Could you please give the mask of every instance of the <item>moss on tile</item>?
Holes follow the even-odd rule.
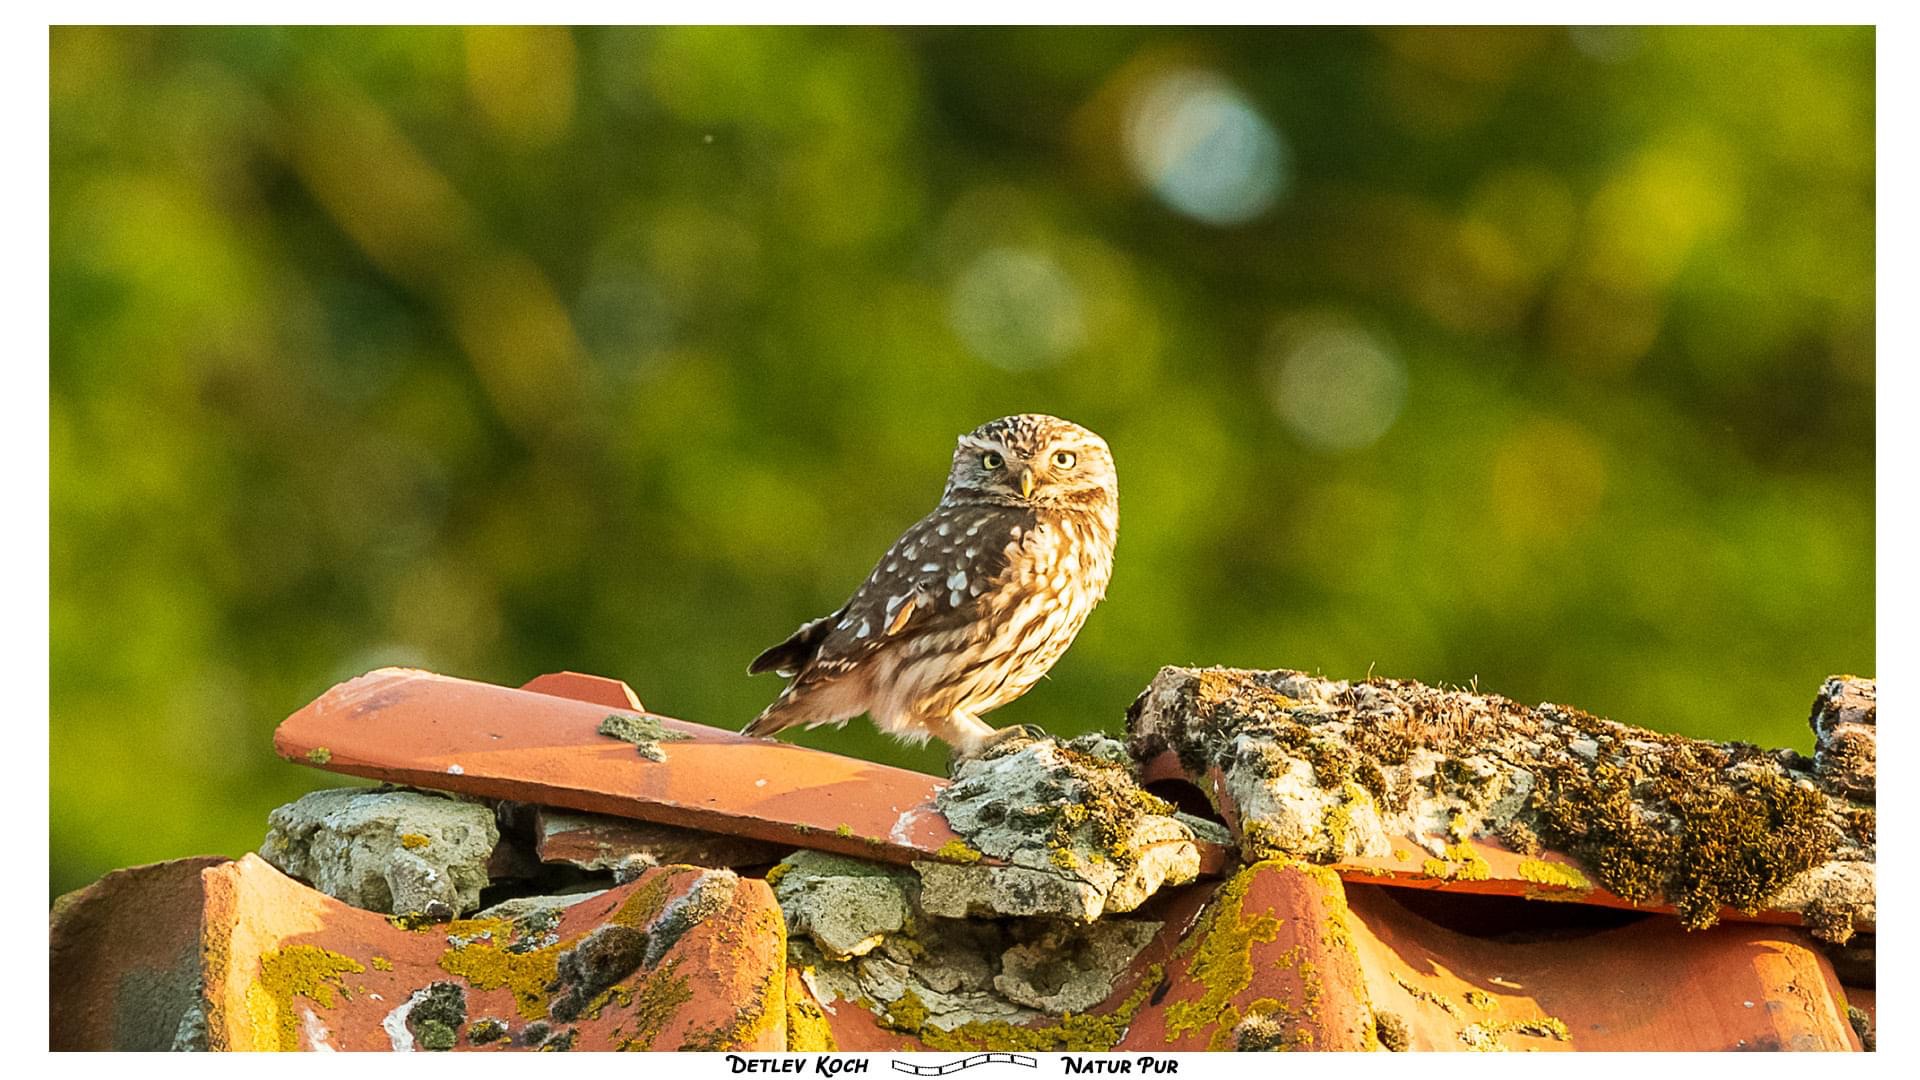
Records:
[[[299,1050],[298,1021],[294,997],[305,997],[321,1008],[332,1008],[336,1002],[336,992],[346,995],[343,975],[363,973],[366,967],[343,954],[312,945],[294,945],[266,951],[260,958],[261,972],[246,990],[246,1001],[257,1049],[284,1051]]]
[[[983,857],[982,853],[961,838],[956,837],[943,845],[934,853],[935,859],[946,862],[962,864],[978,863]]]
[[[1186,960],[1186,977],[1201,987],[1201,997],[1169,1005],[1165,1014],[1168,1041],[1219,1022],[1228,1003],[1251,985],[1254,974],[1251,953],[1253,943],[1274,941],[1282,920],[1264,912],[1249,918],[1243,910],[1246,896],[1257,873],[1285,864],[1262,862],[1241,870],[1216,892],[1199,922],[1174,953],[1175,962]]]
[[[1519,861],[1517,871],[1521,878],[1529,882],[1559,890],[1566,890],[1584,895],[1592,889],[1592,884],[1578,868],[1571,865],[1530,858]]]
[[[652,1045],[666,1025],[676,1016],[680,1008],[694,997],[687,978],[678,974],[681,961],[676,956],[646,975],[633,987],[631,1001],[622,1022],[622,1030],[632,1024],[631,1033],[624,1038],[617,1049],[625,1051],[643,1051],[652,1049]]]
[[[832,1052],[838,1049],[837,1041],[823,1010],[804,993],[786,995],[787,1048],[788,1052]]]

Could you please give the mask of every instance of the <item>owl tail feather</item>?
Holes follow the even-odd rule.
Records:
[[[742,729],[742,734],[752,737],[769,737],[786,728],[800,722],[801,718],[795,716],[792,708],[793,700],[788,694],[784,693],[772,703]]]
[[[751,675],[775,671],[784,676],[792,676],[814,658],[836,620],[844,614],[844,609],[804,624],[786,640],[766,650],[752,661],[747,672]]]

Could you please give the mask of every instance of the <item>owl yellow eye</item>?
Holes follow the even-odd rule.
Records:
[[[981,462],[984,468],[990,471],[998,469],[1004,464],[1004,458],[999,453],[993,452],[988,452],[982,455]]]
[[[1077,460],[1076,455],[1069,451],[1061,450],[1054,453],[1051,459],[1054,466],[1063,469],[1073,468]]]

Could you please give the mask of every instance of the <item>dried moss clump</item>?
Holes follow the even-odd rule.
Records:
[[[1744,779],[1730,778],[1723,761],[1701,760],[1709,755],[1675,747],[1646,770],[1597,761],[1589,770],[1566,764],[1543,772],[1531,802],[1545,839],[1583,861],[1606,888],[1629,901],[1642,902],[1659,897],[1674,906],[1684,925],[1695,930],[1714,925],[1723,906],[1754,914],[1792,877],[1829,859],[1835,838],[1826,821],[1826,801],[1818,791],[1763,768],[1746,770]]]
[[[681,741],[691,738],[686,734],[666,729],[659,719],[650,716],[619,713],[613,713],[604,718],[597,729],[598,733],[634,744],[640,756],[656,762],[666,762],[666,755],[659,743],[667,741]]]
[[[1404,1018],[1395,1013],[1384,1011],[1377,1011],[1374,1016],[1377,1039],[1384,1049],[1395,1052],[1406,1052],[1410,1044],[1409,1028]]]
[[[484,1017],[475,1020],[467,1029],[467,1038],[472,1045],[485,1045],[500,1041],[507,1036],[508,1026],[502,1019],[489,1017]]]

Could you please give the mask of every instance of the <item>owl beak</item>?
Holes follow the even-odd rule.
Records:
[[[1034,474],[1030,469],[1022,473],[1020,480],[1022,495],[1023,499],[1030,498],[1035,484]]]

